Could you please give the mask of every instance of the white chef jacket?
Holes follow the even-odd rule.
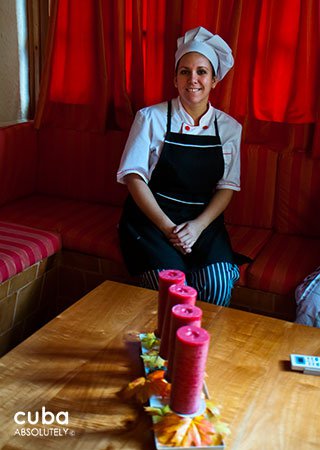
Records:
[[[150,180],[152,173],[159,159],[164,143],[167,126],[167,113],[168,103],[164,102],[152,106],[146,107],[137,112],[122,156],[117,176],[117,182],[124,183],[124,177],[130,173],[138,173],[147,184]],[[178,97],[172,101],[171,131],[181,133],[196,135],[215,135],[214,120],[217,116],[218,128],[221,141],[225,166],[223,176],[218,183],[215,189],[230,189],[240,191],[240,146],[242,126],[237,121],[227,114],[215,108],[210,104],[207,112],[201,118],[198,126],[194,126],[192,117],[187,113]]]

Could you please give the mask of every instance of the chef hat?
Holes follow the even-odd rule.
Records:
[[[177,43],[177,50],[175,54],[175,67],[183,55],[190,52],[197,52],[203,55],[211,62],[218,80],[221,80],[232,67],[234,63],[234,60],[232,55],[232,51],[225,41],[218,35],[214,35],[209,31],[202,27],[198,27],[191,30],[187,31],[183,37],[178,38]]]

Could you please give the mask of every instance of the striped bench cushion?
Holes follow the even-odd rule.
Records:
[[[233,251],[246,255],[254,260],[265,245],[272,235],[272,231],[270,230],[236,226],[229,225],[227,228],[231,240]],[[240,266],[240,278],[237,284],[244,287],[247,283],[247,274],[248,264],[243,264],[245,265]]]
[[[273,235],[255,259],[254,263],[249,266],[247,272],[247,287],[251,288],[283,295],[291,294],[294,302],[294,290],[305,277],[319,264],[320,244],[320,240],[302,237],[286,235],[277,233]]]
[[[55,253],[61,248],[61,244],[59,235],[50,232],[8,222],[0,221],[0,283],[13,276],[39,261]]]
[[[62,246],[67,249],[81,252],[112,260],[118,262],[122,262],[122,258],[119,247],[117,230],[117,226],[121,212],[121,207],[98,204],[52,197],[44,195],[38,195],[22,199],[0,208],[0,220],[6,220],[23,224],[28,226],[37,227],[59,233],[62,240]]]

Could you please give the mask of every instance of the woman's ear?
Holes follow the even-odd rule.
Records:
[[[216,86],[218,82],[218,80],[216,76],[214,78],[213,76],[212,84],[212,88],[213,90]]]
[[[176,89],[177,87],[177,76],[175,73],[174,78],[174,85]]]

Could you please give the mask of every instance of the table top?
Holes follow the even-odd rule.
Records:
[[[121,400],[117,394],[126,384],[143,373],[136,333],[153,331],[157,321],[157,292],[108,281],[91,292],[6,355],[0,359],[0,449],[7,450],[67,449],[78,450],[154,450],[150,418],[138,407]],[[320,354],[320,330],[233,309],[214,306],[199,302],[204,314],[202,326],[212,335],[207,365],[207,386],[214,401],[221,406],[222,420],[229,424],[232,433],[226,440],[226,449],[239,450],[295,450],[320,449],[320,377],[290,371],[289,353]],[[48,411],[55,415],[53,425],[42,425],[41,418],[34,424],[18,424],[13,420],[36,422],[36,411]],[[66,411],[69,415],[66,426]],[[45,418],[50,422],[50,414]]]

